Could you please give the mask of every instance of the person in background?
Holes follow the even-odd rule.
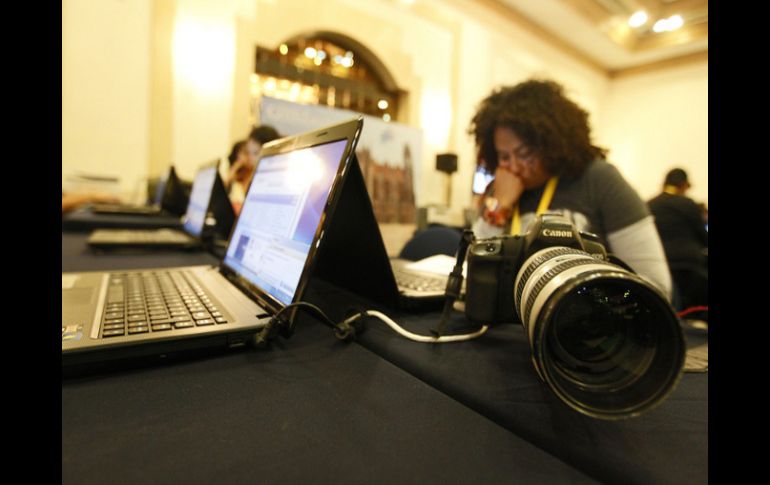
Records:
[[[248,153],[245,140],[235,142],[228,156],[229,167],[227,176],[224,181],[230,200],[237,215],[240,211],[247,188],[245,175],[248,169],[249,161]]]
[[[652,217],[645,203],[614,166],[606,161],[607,150],[592,144],[587,112],[565,96],[562,86],[553,81],[532,79],[513,86],[498,88],[482,101],[470,124],[469,133],[474,136],[480,161],[494,177],[484,194],[479,215],[472,228],[476,237],[482,238],[505,234],[524,234],[537,215],[546,211],[561,213],[571,220],[579,230],[596,234],[607,249],[671,298],[671,279],[662,245]]]
[[[111,194],[95,191],[85,191],[83,192],[78,192],[62,193],[62,214],[70,212],[90,203],[120,203],[120,199],[116,196]]]
[[[701,211],[706,230],[708,230],[708,208],[706,204],[702,202],[698,204]]]
[[[698,306],[708,306],[708,274],[707,261],[708,233],[706,229],[707,214],[704,210],[705,205],[697,203],[685,195],[691,186],[686,171],[680,168],[674,168],[668,172],[665,178],[662,192],[647,203],[655,219],[655,223],[662,241],[674,284],[674,303],[678,310]]]
[[[270,125],[261,125],[253,128],[246,140],[235,142],[228,157],[230,165],[229,172],[224,182],[236,213],[239,213],[249,185],[253,176],[262,147],[267,142],[280,138],[282,136]]]

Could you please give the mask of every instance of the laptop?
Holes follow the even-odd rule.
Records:
[[[413,268],[415,262],[397,258],[389,258],[357,158],[353,155],[354,160],[351,164],[340,192],[340,198],[335,208],[335,217],[330,221],[324,245],[320,248],[315,275],[321,279],[376,302],[392,307],[412,310],[439,307],[445,300],[445,292],[449,271],[444,275]]]
[[[188,195],[184,183],[179,179],[172,165],[159,180],[155,189],[155,195],[151,205],[119,204],[95,203],[90,206],[90,211],[96,214],[119,215],[161,216],[170,214],[180,216],[186,209]]]
[[[364,120],[355,119],[348,122],[271,142],[265,145],[221,264],[170,268],[101,272],[62,273],[62,366],[64,375],[103,368],[127,359],[156,362],[164,357],[242,346],[276,314],[288,305],[302,299],[329,222],[334,219],[331,212],[341,187],[340,181],[349,167]]]
[[[88,243],[91,247],[101,249],[150,248],[153,249],[192,249],[201,248],[215,238],[226,239],[229,235],[235,218],[235,214],[218,171],[219,160],[200,166],[195,176],[181,230],[172,228],[148,229],[99,229],[92,232],[88,239]]]

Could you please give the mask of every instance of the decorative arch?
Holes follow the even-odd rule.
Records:
[[[292,35],[275,48],[257,46],[255,72],[252,81],[253,100],[263,94],[302,103],[326,105],[360,112],[366,114],[381,117],[386,121],[397,120],[400,116],[400,103],[407,93],[399,88],[394,77],[382,61],[364,44],[344,34],[323,30],[315,30]]]
[[[400,91],[394,78],[388,69],[380,59],[367,47],[362,43],[346,35],[331,31],[319,30],[296,35],[291,37],[284,42],[285,44],[296,42],[304,38],[312,38],[325,39],[343,47],[345,47],[354,52],[369,66],[373,69],[376,75],[381,81],[385,89],[389,91],[396,92]]]

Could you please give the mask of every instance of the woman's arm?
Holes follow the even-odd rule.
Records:
[[[633,270],[660,289],[671,302],[672,292],[672,281],[664,251],[652,216],[648,216],[635,223],[607,235],[607,239],[609,246],[608,250],[630,266]]]

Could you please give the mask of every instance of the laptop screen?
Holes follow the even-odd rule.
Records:
[[[155,195],[153,201],[153,205],[160,207],[162,203],[165,193],[167,184],[171,174],[173,167],[169,167],[159,178],[155,190]]]
[[[240,215],[231,236],[224,262],[252,284],[287,306],[292,302],[309,255],[313,241],[347,145],[347,138],[267,156],[261,158],[243,204]]]
[[[494,175],[487,173],[483,167],[477,166],[473,176],[472,189],[473,194],[483,195],[489,183],[494,179]]]
[[[200,169],[197,173],[193,183],[187,208],[184,221],[184,230],[193,236],[200,237],[202,233],[208,210],[213,187],[217,173],[217,167],[215,163],[214,165]]]

